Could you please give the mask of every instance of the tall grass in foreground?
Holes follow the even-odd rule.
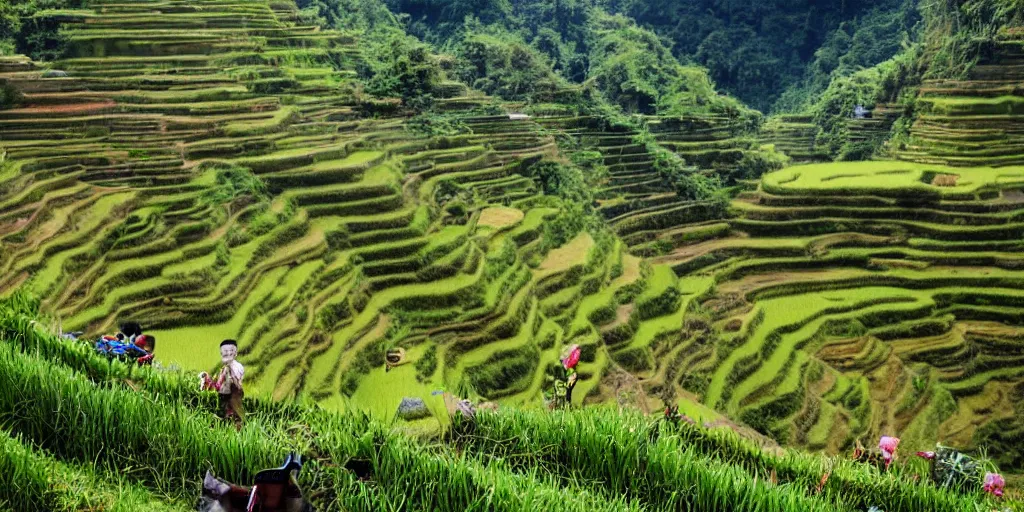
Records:
[[[140,487],[126,482],[120,475],[98,474],[88,469],[78,468],[57,462],[31,449],[5,433],[0,433],[0,510],[64,512],[80,511],[131,512],[145,510],[155,512],[184,512],[190,509],[180,504],[162,502]]]
[[[481,456],[488,455],[517,470],[528,472],[542,471],[559,477],[566,481],[584,481],[610,495],[625,495],[653,510],[787,511],[792,510],[850,510],[849,504],[821,499],[796,484],[774,484],[764,475],[752,474],[740,466],[724,463],[702,453],[693,446],[671,446],[662,440],[652,442],[648,439],[651,425],[649,420],[638,415],[619,416],[613,411],[597,409],[584,413],[563,411],[552,413],[523,411],[479,414],[476,427],[467,434],[455,434],[455,441],[467,451]],[[614,426],[603,426],[606,420],[613,420]]]
[[[436,452],[380,425],[315,409],[293,418],[293,423],[251,421],[238,433],[208,413],[194,411],[111,381],[97,383],[63,365],[21,351],[27,345],[45,340],[0,343],[0,389],[15,390],[19,393],[0,393],[0,422],[67,461],[94,462],[112,471],[128,469],[128,475],[163,493],[181,497],[196,496],[200,479],[207,467],[232,480],[244,482],[257,470],[278,464],[290,447],[315,456],[302,475],[314,500],[324,504],[323,510],[379,510],[383,507],[410,510],[498,510],[603,511],[640,510],[619,500],[596,497],[583,488],[553,485],[541,476],[532,477],[515,474],[443,451]],[[357,481],[352,474],[337,469],[353,456],[373,461],[373,485]],[[32,327],[18,332],[28,337],[47,336]],[[382,502],[364,500],[370,494]]]
[[[706,489],[692,487],[699,469],[679,470],[690,467],[727,468],[744,477],[759,489],[757,501],[749,505],[761,511],[774,497],[813,496],[836,507],[864,510],[872,506],[891,512],[991,510],[995,504],[981,494],[961,494],[914,481],[910,470],[895,469],[888,473],[841,458],[820,456],[788,450],[782,455],[770,453],[731,432],[706,429],[684,423],[676,427],[656,424],[644,416],[606,408],[592,408],[582,412],[568,411],[547,412],[516,410],[479,414],[472,432],[454,438],[466,450],[499,458],[522,470],[543,469],[571,480],[586,479],[607,487],[614,492],[628,494],[656,507],[673,507],[679,502],[703,508],[702,497]],[[681,488],[692,488],[688,496],[676,497],[671,492]],[[745,479],[733,476],[734,488]],[[767,481],[775,478],[779,486],[768,485]],[[830,475],[822,486],[821,481],[825,474]]]
[[[721,510],[865,510],[873,504],[887,510],[991,510],[990,503],[974,495],[959,495],[906,481],[906,474],[885,474],[848,462],[792,452],[782,455],[769,454],[734,435],[684,425],[679,431],[657,427],[650,418],[601,408],[551,413],[508,410],[479,416],[474,431],[457,424],[455,442],[431,445],[361,415],[331,413],[307,402],[284,404],[251,399],[254,415],[240,433],[213,416],[215,396],[199,393],[193,376],[107,361],[93,353],[86,344],[61,340],[36,323],[33,301],[18,302],[0,300],[0,424],[64,462],[96,464],[102,474],[119,473],[163,497],[195,498],[204,472],[210,466],[220,475],[243,484],[257,470],[277,465],[288,450],[296,450],[308,456],[300,481],[318,510],[560,511]],[[354,460],[365,466],[358,476],[345,468]],[[831,476],[819,491],[820,476],[831,467]]]
[[[102,383],[126,385],[149,394],[153,398],[172,405],[181,405],[197,411],[218,412],[219,406],[216,395],[198,391],[195,376],[180,372],[165,371],[151,366],[141,366],[98,356],[89,344],[63,340],[49,332],[44,324],[39,323],[39,302],[22,293],[16,293],[0,302],[0,336],[25,352],[67,367],[96,383]],[[246,402],[248,412],[252,415],[270,421],[280,421],[308,411],[313,407],[311,403],[277,402],[248,398]]]
[[[0,422],[63,459],[96,464],[112,472],[128,469],[127,475],[164,494],[185,498],[198,494],[198,482],[207,467],[235,481],[246,481],[256,470],[276,465],[296,439],[282,425],[250,423],[239,433],[212,417],[158,402],[136,391],[93,383],[65,367],[51,365],[4,344],[0,346],[0,389],[19,390],[15,393],[0,393]],[[306,449],[331,455],[314,461],[306,479],[321,478],[313,493],[334,494],[333,503],[351,510],[380,510],[377,506],[361,509],[351,488],[358,484],[350,474],[334,473],[334,478],[325,478],[316,467],[342,463],[354,455],[372,459],[374,483],[391,504],[409,510],[607,511],[640,510],[615,500],[592,496],[587,490],[548,483],[540,476],[532,477],[514,474],[448,453],[432,453],[423,446],[380,427],[370,427],[368,436],[358,437],[344,417],[331,428],[316,428],[312,431],[337,434],[317,441]]]
[[[7,391],[0,394],[0,423],[10,430],[64,460],[97,466],[139,481],[163,494],[185,498],[195,495],[198,488],[194,485],[208,467],[229,478],[240,479],[250,476],[257,470],[278,464],[287,452],[286,435],[277,433],[281,443],[268,442],[268,432],[259,432],[254,428],[238,433],[226,426],[211,425],[211,419],[180,406],[162,404],[129,389],[94,384],[65,367],[49,364],[14,350],[9,343],[0,346],[0,389]]]
[[[486,464],[473,453],[460,453],[444,446],[430,447],[378,423],[370,426],[369,430],[355,435],[341,423],[345,419],[337,415],[328,414],[321,417],[321,421],[311,423],[311,433],[315,441],[312,450],[323,450],[318,454],[327,460],[343,460],[350,453],[369,465],[372,483],[357,483],[355,492],[350,485],[348,494],[339,491],[333,498],[336,505],[329,510],[373,511],[380,510],[495,511],[572,511],[587,512],[644,510],[638,505],[629,503],[624,496],[610,497],[583,485],[566,484],[542,472],[514,473],[500,464]],[[350,479],[352,474],[336,474],[335,483]],[[332,490],[344,487],[336,484]]]

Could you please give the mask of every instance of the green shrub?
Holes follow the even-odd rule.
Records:
[[[745,151],[742,158],[736,167],[735,174],[732,181],[736,179],[758,179],[763,175],[781,169],[789,163],[789,158],[784,154],[777,151],[773,148],[762,148],[758,150]]]
[[[327,331],[331,331],[343,321],[351,317],[352,313],[347,299],[339,302],[330,303],[322,307],[317,314],[317,320],[319,327]]]
[[[475,391],[488,398],[497,398],[514,392],[521,389],[530,383],[539,363],[539,355],[535,349],[530,346],[515,350],[500,352],[492,356],[482,365],[467,369],[467,378]]]
[[[0,78],[0,109],[10,108],[20,103],[23,97],[21,91],[6,80]]]
[[[417,376],[417,381],[424,382],[432,376],[435,372],[438,364],[437,349],[437,344],[432,344],[416,362],[415,365]]]
[[[528,100],[536,102],[546,102],[554,99],[559,88],[564,87],[563,80],[553,72],[551,64],[543,54],[516,35],[501,29],[484,27],[477,21],[469,20],[464,28],[465,34],[455,45],[456,60],[456,74],[460,80],[485,93],[508,100],[519,101]]]
[[[657,296],[642,301],[637,304],[637,313],[641,320],[645,320],[673,313],[679,308],[681,301],[681,294],[675,286],[669,286],[664,292]]]
[[[556,196],[587,209],[593,204],[593,182],[591,177],[585,175],[579,166],[548,160],[543,160],[525,168],[525,174],[539,182],[545,194]]]
[[[654,368],[654,362],[650,353],[650,349],[646,347],[635,347],[619,351],[612,353],[615,360],[627,370],[634,373],[640,373],[648,371]]]
[[[448,137],[468,133],[470,130],[463,121],[462,116],[449,115],[434,113],[422,113],[408,120],[405,124],[405,128],[415,134],[430,137]]]
[[[440,82],[442,73],[431,52],[430,47],[397,29],[375,31],[366,35],[360,45],[363,57],[358,70],[361,78],[365,80],[365,91],[375,97],[394,97],[401,98],[405,105],[415,108],[427,108],[433,101],[433,92]]]

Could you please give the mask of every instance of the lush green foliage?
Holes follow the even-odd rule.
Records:
[[[431,106],[434,93],[443,76],[440,64],[430,47],[405,33],[399,22],[381,0],[298,0],[297,5],[301,8],[300,19],[303,23],[315,24],[324,27],[356,32],[360,38],[360,65],[356,68],[364,82],[366,93],[380,98],[389,97],[402,99],[405,105],[422,109]]]
[[[0,3],[0,55],[15,53],[23,53],[37,60],[53,60],[62,56],[66,50],[67,40],[60,32],[60,18],[49,11],[82,7],[82,0],[12,0]]]
[[[770,172],[782,169],[790,162],[789,158],[785,155],[774,150],[774,148],[764,147],[756,151],[751,151],[745,152],[741,160],[737,163],[735,175],[731,178],[738,179],[755,180]]]
[[[847,120],[851,118],[857,105],[871,107],[883,103],[904,100],[912,103],[914,88],[921,80],[921,47],[915,44],[895,57],[875,66],[857,71],[849,75],[836,75],[825,90],[809,108],[815,122],[821,129],[818,139],[833,154],[842,157],[856,151],[865,151],[865,149],[855,147],[849,143]],[[870,157],[883,141],[869,141],[866,157]]]
[[[545,194],[559,199],[560,212],[543,225],[543,252],[562,246],[585,230],[597,235],[607,228],[596,215],[594,208],[594,192],[601,175],[588,173],[580,166],[573,163],[552,161],[543,161],[529,167],[527,173],[540,184]]]
[[[920,37],[920,30],[917,24],[920,18],[916,0],[905,0],[903,4],[889,8],[882,6],[873,8],[860,17],[843,22],[835,31],[831,33],[814,54],[799,82],[785,90],[775,105],[776,110],[801,111],[814,103],[833,81],[845,79],[860,71],[888,60],[904,50]]]
[[[538,180],[546,194],[559,197],[569,202],[576,203],[589,207],[593,202],[593,189],[594,181],[588,178],[580,167],[566,163],[551,161],[543,161],[529,167],[528,174]]]
[[[818,90],[838,66],[853,71],[859,66],[869,66],[892,56],[899,47],[901,35],[913,25],[913,3],[896,0],[860,0],[837,3],[769,1],[751,5],[712,0],[682,3],[664,0],[533,0],[522,2],[491,0],[440,2],[433,0],[388,0],[389,7],[407,15],[411,32],[441,45],[466,34],[462,24],[466,16],[514,33],[550,58],[554,69],[571,81],[582,82],[590,78],[621,79],[625,89],[611,96],[623,96],[622,106],[635,110],[653,109],[659,99],[674,101],[672,88],[682,79],[684,91],[710,97],[692,86],[697,82],[710,80],[695,70],[681,77],[675,59],[708,67],[711,78],[723,88],[765,112],[786,89],[799,84],[810,67]],[[621,13],[626,16],[611,16],[607,13]]]
[[[546,57],[515,34],[473,21],[466,23],[464,36],[453,45],[457,58],[455,76],[467,84],[486,93],[510,100],[551,101],[559,88],[564,87],[564,80],[554,73],[551,64]]]
[[[992,52],[992,42],[1001,28],[1008,25],[1018,25],[1024,21],[1024,0],[941,0],[934,2],[922,2],[921,6],[926,22],[925,44],[929,51],[930,61],[927,76],[939,78],[963,78],[977,60]]]
[[[564,89],[566,81],[592,85],[604,99],[628,112],[672,115],[699,112],[728,112],[733,114],[746,110],[736,100],[717,94],[705,70],[695,66],[683,66],[655,33],[620,15],[610,15],[595,0],[570,0],[515,2],[484,1],[476,2],[436,2],[420,0],[389,1],[394,9],[408,15],[410,32],[449,50],[456,55],[458,76],[469,84],[489,93],[511,100],[531,99],[549,102],[557,89]]]
[[[410,131],[418,135],[431,137],[438,136],[452,136],[469,132],[468,127],[464,124],[459,116],[448,115],[437,113],[427,112],[429,113],[422,113],[410,119],[406,124],[406,128]]]
[[[717,0],[679,2],[668,0],[610,0],[610,8],[618,12],[624,12],[673,42],[673,51],[684,60],[692,60],[707,67],[718,85],[758,109],[766,112],[784,90],[800,81],[819,48],[840,36],[833,34],[838,29],[845,33],[860,23],[859,17],[871,15],[873,8],[879,12],[897,7],[901,2],[897,0],[850,0],[841,2],[791,1],[773,0],[751,3]]]
[[[204,198],[215,204],[224,204],[246,196],[254,201],[267,200],[267,187],[264,181],[245,168],[239,167],[215,168],[215,186],[204,192]]]
[[[648,132],[642,132],[634,138],[634,141],[645,146],[654,158],[653,165],[663,181],[676,191],[679,196],[685,199],[699,201],[706,201],[717,197],[724,201],[719,193],[721,186],[718,176],[709,176],[696,172],[695,168],[688,166],[680,156],[660,146]]]
[[[429,46],[397,29],[382,29],[365,34],[361,45],[364,65],[359,67],[360,75],[365,81],[366,92],[379,97],[401,97],[405,104],[415,108],[425,108],[430,106],[432,96],[442,77],[442,72]]]
[[[912,123],[918,87],[924,79],[948,78],[963,79],[976,62],[992,56],[996,36],[1003,27],[1016,25],[1024,21],[1024,5],[1018,0],[978,0],[961,2],[904,2],[898,6],[871,9],[861,18],[842,24],[817,51],[800,84],[788,89],[775,105],[777,109],[810,113],[821,130],[817,141],[839,160],[860,160],[872,157],[887,139],[894,148],[902,148]],[[891,133],[878,134],[871,139],[850,142],[847,123],[856,105],[875,106],[884,103],[900,105],[904,111]]]
[[[296,4],[301,9],[300,16],[301,22],[306,24],[335,27],[353,31],[366,32],[388,28],[396,28],[400,26],[396,18],[381,0],[297,0]]]
[[[738,113],[744,108],[733,99],[718,95],[704,70],[680,65],[662,41],[652,32],[638,26],[631,20],[621,15],[611,16],[595,10],[588,23],[591,31],[589,59],[591,63],[589,78],[606,99],[629,112],[647,114],[660,113],[670,115],[704,112],[719,112]]]

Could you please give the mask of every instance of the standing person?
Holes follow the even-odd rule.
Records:
[[[555,380],[554,384],[555,390],[551,402],[551,406],[555,408],[564,407],[570,407],[572,404],[572,393],[578,378],[576,368],[581,356],[581,348],[577,345],[572,345],[568,350],[565,356],[561,359],[562,367],[559,375]]]
[[[206,372],[200,374],[203,389],[213,389],[218,391],[221,406],[224,412],[225,419],[233,420],[240,430],[244,419],[244,410],[243,403],[244,393],[242,385],[244,374],[244,366],[236,360],[237,354],[237,342],[231,339],[223,341],[220,345],[221,359],[223,365],[217,379],[212,381]]]
[[[572,393],[577,381],[578,375],[576,371],[576,367],[581,357],[581,349],[579,345],[572,345],[569,350],[568,355],[561,361],[566,373],[565,386],[566,384],[565,399],[565,406],[572,406]]]

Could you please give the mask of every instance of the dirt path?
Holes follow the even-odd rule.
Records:
[[[8,110],[8,114],[79,114],[92,112],[115,107],[117,103],[112,100],[98,102],[72,103],[48,105],[37,105],[16,109]]]

